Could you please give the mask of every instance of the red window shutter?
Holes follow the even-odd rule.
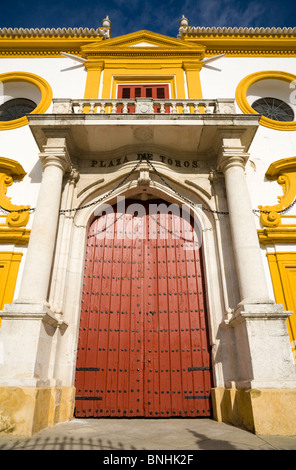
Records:
[[[135,84],[137,85],[124,86],[126,85],[118,85],[118,99],[131,99],[143,97],[157,99],[165,99],[169,98],[169,84],[161,85],[150,85],[152,84],[147,85]],[[135,113],[135,107],[133,106],[128,106],[128,113]],[[122,105],[117,107],[117,112],[121,113],[123,109]],[[154,108],[154,112],[160,113],[160,106]],[[165,106],[165,112],[167,113],[171,112],[169,106]]]
[[[140,97],[141,97],[141,93],[142,89],[140,87],[136,87],[135,90],[135,98]]]
[[[146,97],[152,98],[152,88],[146,88]]]
[[[123,88],[122,91],[122,98],[126,99],[130,98],[130,92],[131,92],[130,88]]]
[[[162,86],[162,88],[157,88],[157,99],[164,99],[165,97],[165,90]]]

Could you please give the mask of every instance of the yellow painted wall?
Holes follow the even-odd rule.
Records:
[[[22,257],[22,253],[6,252],[0,252],[0,310],[2,310],[5,304],[11,303],[13,299],[15,288],[20,262]]]
[[[286,310],[294,312],[287,320],[288,329],[293,353],[295,364],[296,366],[296,252],[278,252],[276,253],[268,253],[267,256],[269,264],[272,280],[275,297],[276,302],[283,305]]]
[[[171,98],[186,99],[188,90],[188,98],[193,99],[202,98],[201,86],[199,74],[202,67],[202,61],[205,51],[205,47],[197,45],[185,45],[182,41],[145,31],[141,31],[100,43],[82,47],[83,56],[87,59],[85,65],[87,72],[87,77],[84,97],[88,99],[98,97],[102,79],[101,99],[107,99],[116,98],[116,85],[120,83],[169,83],[171,87]],[[145,47],[138,46],[143,42],[147,43]]]
[[[134,63],[133,67],[125,68],[121,66],[115,67],[113,63],[109,65],[105,65],[103,78],[102,95],[103,99],[112,99],[117,97],[117,85],[128,83],[132,84],[159,83],[166,83],[170,85],[171,94],[171,98],[179,98],[181,99],[186,97],[185,91],[184,72],[181,67],[156,67],[150,66],[139,68]],[[102,69],[99,65],[92,64],[87,70],[87,76],[86,87],[84,97],[94,99],[98,98]],[[199,91],[196,98],[201,98],[201,91]]]

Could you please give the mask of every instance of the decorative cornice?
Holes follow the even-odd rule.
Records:
[[[179,34],[182,38],[185,35],[195,35],[206,36],[215,34],[216,35],[240,35],[267,36],[284,35],[291,36],[296,35],[296,27],[254,27],[199,27],[189,26],[179,28]],[[50,36],[74,36],[78,37],[89,36],[106,36],[106,32],[108,28],[76,28],[67,27],[59,28],[17,28],[5,27],[0,29],[0,37],[5,36]]]
[[[157,33],[153,33],[149,31],[143,30],[137,32],[110,39],[109,41],[100,41],[85,45],[81,47],[81,51],[82,57],[89,59],[98,58],[106,60],[110,58],[116,59],[120,58],[135,59],[157,58],[161,59],[166,58],[174,58],[182,59],[187,58],[190,60],[200,60],[204,57],[205,49],[203,45],[186,43],[177,39],[168,37]],[[144,41],[147,45],[143,46],[137,46]]]
[[[107,43],[101,44],[97,47],[105,48],[106,47],[114,47],[119,48],[124,47],[140,47],[141,49],[146,48],[154,47],[156,46],[162,48],[185,48],[189,49],[196,48],[196,46],[189,43],[185,43],[175,38],[147,30],[141,30],[131,33],[130,33],[110,39]],[[148,44],[144,46],[139,44],[144,42]],[[89,46],[96,48],[97,46],[96,44]]]
[[[8,38],[15,37],[13,38],[36,37],[67,37],[71,36],[80,37],[94,37],[101,36],[105,37],[107,29],[97,28],[99,29],[87,28],[67,28],[62,28],[0,28],[0,38]]]
[[[0,57],[61,57],[61,52],[66,52],[78,55],[81,53],[80,47],[89,43],[99,42],[110,38],[110,30],[106,28],[91,29],[87,28],[40,28],[2,28],[0,31]]]
[[[102,40],[106,45],[113,44],[120,48],[123,40],[124,46],[133,45],[137,34],[153,36],[155,44],[164,49],[169,49],[166,44],[170,39],[173,46],[183,54],[185,52],[182,47],[206,47],[206,57],[223,53],[229,56],[288,56],[292,57],[296,56],[296,28],[288,27],[257,28],[241,27],[204,27],[180,26],[178,38],[171,38],[147,31],[142,31],[121,36],[111,39],[109,27],[92,28],[0,28],[1,56],[6,57],[58,57],[62,51],[80,55],[82,46],[87,46],[94,42],[100,43]],[[108,54],[112,54],[109,49]]]
[[[248,35],[261,36],[288,35],[296,35],[296,27],[292,28],[293,27],[265,27],[225,27],[198,27],[189,26],[185,27],[181,27],[179,30],[179,36],[182,37],[185,35],[193,35],[206,36],[215,34],[216,35]]]
[[[288,27],[280,28],[274,27],[270,28],[228,27],[200,27],[182,26],[179,30],[178,38],[182,40],[186,43],[196,43],[207,46],[206,56],[218,55],[222,53],[228,56],[233,57],[241,56],[245,57],[264,56],[275,56],[279,57],[284,56],[296,57],[296,28]]]

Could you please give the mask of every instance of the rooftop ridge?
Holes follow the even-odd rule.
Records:
[[[77,27],[39,28],[19,28],[5,27],[0,29],[0,37],[7,36],[29,36],[33,37],[48,36],[52,37],[55,36],[103,36],[106,38],[110,37],[108,28],[99,28]],[[296,35],[296,27],[215,27],[193,26],[181,26],[179,29],[179,33],[178,38],[182,38],[183,35],[190,34],[208,35],[209,34],[226,34],[243,35],[247,34],[258,35]]]
[[[100,28],[96,29],[92,28],[81,28],[83,27],[75,28],[67,27],[57,28],[17,28],[5,27],[0,29],[0,35],[60,35],[62,34],[73,35],[81,34],[86,35],[104,35],[104,31]]]
[[[292,35],[296,34],[296,27],[234,27],[212,27],[190,26],[181,26],[179,29],[179,35],[181,38],[183,34],[221,34],[225,33],[230,34],[252,34],[259,35],[288,34]]]

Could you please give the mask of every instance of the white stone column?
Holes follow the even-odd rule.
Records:
[[[235,375],[232,380],[237,388],[293,388],[296,384],[296,377],[286,321],[291,312],[285,312],[283,306],[277,304],[269,298],[267,284],[261,256],[259,242],[248,189],[245,177],[245,164],[248,158],[244,148],[241,144],[240,131],[228,133],[225,131],[221,136],[221,145],[218,160],[218,170],[224,173],[231,236],[240,296],[240,301],[232,317],[229,321],[229,326],[233,328],[236,345],[234,356],[236,362]]]
[[[2,319],[0,335],[0,347],[3,352],[3,356],[0,361],[0,386],[38,386],[42,387],[56,385],[56,380],[52,375],[52,369],[50,365],[53,355],[53,340],[57,327],[67,327],[60,316],[56,316],[50,309],[48,298],[56,242],[63,178],[66,169],[70,168],[70,160],[67,150],[64,131],[55,131],[47,140],[40,157],[43,164],[43,175],[31,232],[26,261],[22,278],[19,296],[12,304],[5,305],[1,315]]]
[[[243,148],[240,144],[240,140],[232,138],[230,142],[224,142],[224,144],[230,143],[232,145],[228,147],[223,146],[220,156],[218,168],[224,173],[230,225],[234,255],[241,299],[241,304],[266,303],[274,303],[269,297],[268,289],[265,276],[255,222],[248,189],[245,176],[245,164],[248,157],[245,153]]]
[[[59,213],[63,176],[68,163],[65,153],[49,147],[45,152],[40,155],[43,165],[43,177],[33,222],[29,246],[20,289],[18,303],[28,302],[34,304],[43,304],[48,306],[47,300],[54,252],[55,246]]]

